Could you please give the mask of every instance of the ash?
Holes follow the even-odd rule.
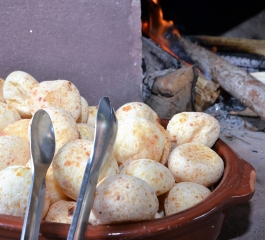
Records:
[[[214,117],[223,125],[231,126],[229,127],[232,128],[240,128],[245,125],[244,124],[244,119],[236,115],[232,115],[228,113],[231,111],[241,111],[245,109],[246,107],[236,99],[232,97],[228,98],[225,98],[221,96],[220,97],[219,101],[209,108],[204,112]]]

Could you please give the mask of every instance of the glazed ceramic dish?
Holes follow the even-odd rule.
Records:
[[[222,178],[210,196],[202,202],[189,209],[167,217],[148,221],[134,223],[100,226],[94,226],[88,225],[86,233],[86,239],[93,239],[95,240],[102,239],[167,239],[165,240],[174,239],[183,240],[190,239],[213,240],[217,238],[223,225],[226,213],[230,206],[246,202],[251,199],[254,193],[255,189],[256,172],[252,166],[244,160],[239,157],[226,143],[219,139],[216,143],[213,148],[222,158],[225,164],[225,170]],[[23,222],[22,218],[3,215],[0,215],[0,239],[20,239]],[[70,225],[64,224],[47,222],[43,221],[41,225],[39,239],[66,239]]]

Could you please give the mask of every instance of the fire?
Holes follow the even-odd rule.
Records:
[[[148,3],[149,15],[149,22],[143,22],[142,27],[142,29],[143,33],[147,35],[162,48],[166,51],[178,58],[178,56],[171,51],[169,45],[170,47],[170,43],[166,36],[170,30],[170,34],[175,36],[176,37],[180,37],[180,35],[179,31],[175,28],[174,29],[174,24],[172,20],[168,21],[163,18],[163,13],[160,5],[158,0],[149,0]]]

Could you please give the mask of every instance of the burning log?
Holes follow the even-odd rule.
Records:
[[[204,111],[216,101],[220,92],[219,85],[212,81],[208,80],[191,65],[187,65],[174,57],[155,44],[152,40],[142,37],[143,47],[143,56],[145,64],[145,76],[143,82],[143,98],[144,102],[157,112],[160,117],[165,118],[171,118],[174,114],[185,111]]]
[[[245,71],[230,63],[220,57],[214,53],[202,47],[197,45],[182,37],[178,37],[178,41],[182,46],[188,56],[195,62],[205,75],[210,77],[215,82],[219,83],[222,88],[237,99],[246,106],[258,114],[261,118],[265,119],[265,84],[262,83]]]

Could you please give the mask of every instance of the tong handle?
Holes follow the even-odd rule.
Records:
[[[28,206],[25,217],[24,224],[22,229],[21,240],[37,240],[39,235],[40,224],[42,215],[42,209],[44,200],[45,190],[45,178],[42,179],[42,181],[34,181],[34,177],[32,178],[33,184],[30,193],[29,199],[30,203]]]
[[[91,209],[92,209],[96,187],[99,175],[102,168],[105,164],[112,152],[116,137],[117,131],[117,121],[114,109],[112,107],[108,98],[104,97],[100,100],[99,104],[96,121],[96,133],[94,139],[93,150],[87,164],[84,174],[77,202],[76,207],[70,228],[68,234],[67,240],[83,240],[87,226]]]
[[[92,181],[90,174],[93,162],[91,158],[90,158],[86,167],[86,168],[80,190],[80,193],[77,201],[75,210],[74,214],[68,235],[67,240],[79,239],[81,240],[86,230],[88,221],[89,214],[93,204],[94,197],[90,196],[89,197],[89,193],[94,193],[96,188],[96,184],[89,184],[89,181]]]

